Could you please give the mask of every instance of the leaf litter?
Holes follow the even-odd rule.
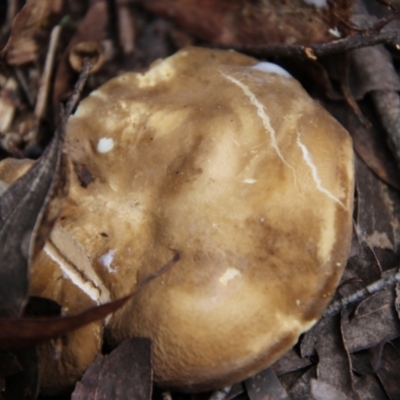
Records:
[[[0,378],[3,389],[1,399],[35,399],[39,395],[38,364],[35,345],[51,337],[63,336],[70,330],[106,315],[125,301],[120,299],[74,316],[61,317],[57,306],[27,297],[29,259],[43,244],[62,205],[62,200],[67,190],[65,162],[61,149],[63,127],[72,108],[60,119],[60,103],[68,99],[84,62],[102,62],[87,78],[86,87],[79,90],[82,97],[122,71],[143,71],[157,58],[166,57],[185,45],[197,45],[234,48],[255,56],[277,62],[290,71],[351,133],[356,153],[356,193],[352,247],[346,270],[330,307],[323,318],[299,340],[298,344],[271,367],[240,384],[213,393],[186,394],[153,390],[149,341],[135,338],[98,357],[75,388],[72,399],[110,398],[119,392],[119,398],[225,399],[246,398],[251,400],[270,399],[399,399],[400,317],[399,257],[400,253],[400,188],[399,67],[399,1],[335,1],[335,8],[316,10],[300,1],[292,0],[284,6],[279,2],[255,0],[211,1],[177,1],[55,0],[51,2],[36,0],[19,1],[8,0],[0,32],[2,47],[0,64],[0,131],[1,156],[40,158],[26,175],[9,187],[2,185],[0,237],[1,266],[0,271]],[[336,23],[330,36],[319,37],[320,25]],[[273,21],[278,21],[288,29],[277,32]],[[51,46],[51,34],[56,27],[59,35]],[[177,257],[157,272],[162,273],[176,262]],[[263,15],[272,21],[265,30]],[[37,310],[33,317],[29,310],[34,303]],[[49,210],[49,198],[58,199]]]

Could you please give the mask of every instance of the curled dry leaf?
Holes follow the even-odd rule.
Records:
[[[292,0],[283,2],[274,0],[257,0],[253,1],[243,0],[226,1],[194,0],[146,0],[141,2],[144,7],[158,14],[172,18],[178,25],[188,32],[209,42],[221,45],[249,45],[279,43],[308,45],[321,42],[328,42],[342,36],[338,29],[339,26],[344,29],[343,21],[349,21],[353,0],[341,0],[332,2],[324,1],[314,1]]]
[[[72,89],[76,74],[72,68],[78,69],[85,57],[78,54],[70,53],[79,50],[79,46],[87,47],[79,43],[91,43],[92,52],[99,61],[103,56],[103,50],[101,44],[107,37],[107,27],[109,23],[109,17],[107,11],[107,1],[103,0],[91,2],[90,6],[84,18],[80,23],[77,31],[70,41],[62,56],[56,72],[53,93],[53,99],[55,104],[59,104],[63,97]],[[72,59],[72,65],[70,63]],[[94,47],[95,51],[93,52]]]
[[[81,72],[83,65],[86,61],[90,62],[92,66],[89,73],[94,73],[98,71],[103,66],[104,62],[104,53],[102,48],[98,42],[84,41],[78,43],[71,48],[69,55],[69,62],[73,69],[77,72]]]
[[[5,47],[3,48],[2,53],[6,55],[7,62],[12,65],[18,65],[37,60],[39,46],[35,38],[43,31],[45,25],[48,25],[51,18],[55,20],[60,16],[63,5],[63,0],[27,0],[25,5],[15,18],[12,25],[11,35]]]
[[[102,319],[122,306],[128,300],[154,279],[168,271],[179,259],[179,254],[176,254],[173,259],[155,272],[141,281],[129,295],[115,301],[89,309],[77,315],[64,317],[48,318],[0,318],[0,349],[12,349],[28,347],[67,333],[98,319]]]

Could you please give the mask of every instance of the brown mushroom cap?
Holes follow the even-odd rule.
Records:
[[[138,281],[162,266],[178,252],[182,258],[169,272],[147,286],[107,322],[108,335],[116,342],[132,336],[150,337],[153,342],[153,363],[155,379],[162,386],[194,391],[218,388],[244,379],[274,362],[297,341],[299,335],[315,323],[328,303],[341,276],[349,252],[353,195],[353,154],[350,136],[325,110],[311,99],[296,80],[277,67],[234,52],[195,48],[188,48],[161,62],[155,63],[146,74],[128,73],[111,80],[83,101],[68,124],[67,151],[76,166],[68,202],[49,243],[71,264],[90,272],[83,272],[94,285],[87,293],[94,300],[100,302],[130,293]]]

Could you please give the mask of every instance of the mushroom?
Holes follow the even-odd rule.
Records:
[[[111,80],[82,101],[68,125],[66,151],[72,160],[71,189],[64,209],[42,253],[32,266],[31,294],[49,297],[76,312],[91,304],[101,303],[129,294],[138,282],[179,253],[181,259],[171,270],[140,291],[130,302],[99,325],[91,328],[84,341],[67,342],[56,361],[42,350],[42,372],[47,385],[55,379],[60,386],[73,382],[100,348],[103,331],[113,344],[134,336],[151,337],[155,381],[163,387],[191,391],[211,390],[241,381],[273,363],[296,343],[298,337],[316,322],[331,299],[345,266],[350,244],[354,178],[352,143],[347,131],[318,104],[310,98],[297,81],[279,66],[233,52],[198,48],[186,48],[167,59],[154,63],[147,73],[126,73]],[[93,345],[87,359],[79,361],[79,372],[71,366],[90,340]],[[49,281],[48,273],[59,278]]]

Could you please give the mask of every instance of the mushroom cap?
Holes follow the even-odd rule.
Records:
[[[146,74],[127,73],[111,80],[82,101],[68,125],[66,149],[73,161],[74,171],[68,201],[49,242],[79,269],[85,264],[89,272],[83,272],[97,289],[87,295],[99,302],[123,296],[131,291],[139,281],[162,266],[178,252],[182,258],[170,271],[143,289],[107,322],[108,335],[116,342],[132,336],[151,337],[153,345],[154,380],[162,386],[190,391],[208,390],[228,385],[246,378],[271,364],[295,344],[300,334],[310,328],[320,316],[334,292],[344,268],[350,246],[354,179],[352,145],[348,132],[318,104],[310,98],[297,81],[281,68],[234,52],[187,47],[166,60],[154,64]]]

